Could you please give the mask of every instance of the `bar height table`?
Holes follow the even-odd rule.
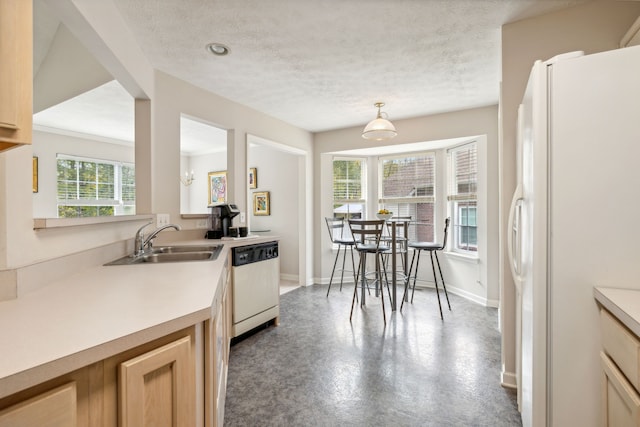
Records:
[[[411,220],[409,219],[399,219],[389,218],[386,222],[392,224],[391,229],[391,247],[392,263],[391,261],[392,269],[392,288],[391,307],[394,312],[397,308],[397,262],[396,258],[397,254],[397,235],[396,224],[401,224],[403,227],[403,232],[404,238],[408,240],[408,227]],[[408,263],[406,259],[405,260],[403,270],[405,278],[407,277],[407,271]]]

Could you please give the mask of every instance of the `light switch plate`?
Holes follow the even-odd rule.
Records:
[[[168,214],[157,214],[157,227],[161,227],[170,223],[170,215]]]
[[[240,215],[240,223],[244,224],[246,221],[246,217],[245,212],[241,212]]]

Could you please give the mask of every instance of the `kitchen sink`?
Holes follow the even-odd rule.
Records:
[[[216,260],[222,248],[222,245],[190,246],[186,245],[184,246],[165,246],[153,247],[150,251],[138,256],[129,255],[115,260],[106,264],[106,266],[119,265],[133,265],[149,263],[163,263]]]
[[[220,250],[222,246],[217,245],[193,246],[187,245],[182,246],[160,246],[151,248],[151,254],[165,254],[182,253],[205,252],[215,252]]]

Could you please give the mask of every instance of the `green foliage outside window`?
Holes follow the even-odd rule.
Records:
[[[362,172],[361,160],[333,160],[333,188],[334,200],[358,200],[362,199],[362,186],[361,182]]]
[[[71,158],[63,155],[57,157],[57,183],[58,217],[63,218],[107,216],[135,214],[135,166],[114,162],[104,162],[78,158]]]

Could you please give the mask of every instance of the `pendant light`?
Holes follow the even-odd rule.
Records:
[[[391,139],[397,135],[397,132],[393,124],[388,120],[382,117],[380,108],[385,105],[383,102],[378,102],[373,105],[378,108],[377,117],[366,125],[362,133],[362,138],[379,141]]]

